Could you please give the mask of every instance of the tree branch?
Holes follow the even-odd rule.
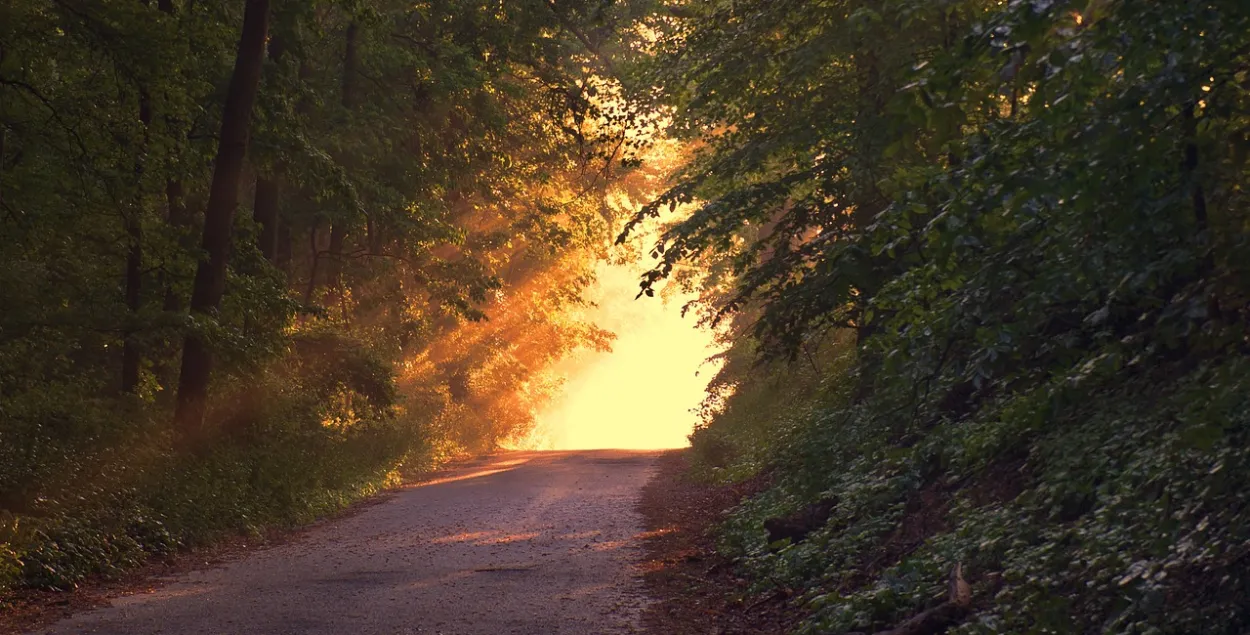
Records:
[[[582,31],[562,14],[553,0],[545,0],[547,5],[562,27],[573,35],[598,62],[609,76],[620,81],[620,76],[611,60],[601,53],[598,49]]]

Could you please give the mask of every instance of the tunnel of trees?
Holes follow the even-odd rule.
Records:
[[[436,2],[252,0],[222,3],[171,0],[19,2],[0,7],[0,491],[0,585],[72,586],[89,575],[120,570],[153,553],[234,531],[311,518],[393,481],[400,466],[415,468],[448,453],[485,451],[528,430],[535,409],[557,388],[545,369],[572,349],[609,347],[611,335],[580,318],[581,296],[620,223],[604,192],[635,192],[648,176],[636,161],[648,115],[624,101],[614,64],[626,64],[642,9],[594,2]]]
[[[1250,347],[1250,213],[1250,5],[1242,0],[487,0],[245,0],[12,0],[0,8],[0,587],[67,587],[230,532],[306,520],[373,492],[442,455],[489,450],[530,430],[535,410],[560,389],[549,367],[574,350],[610,348],[613,335],[583,318],[596,263],[623,254],[650,262],[639,296],[679,283],[701,295],[687,308],[727,345],[692,438],[695,473],[710,480],[767,480],[719,529],[719,545],[759,593],[772,594],[801,617],[800,633],[877,632],[908,623],[926,633],[1241,633],[1250,628]]]

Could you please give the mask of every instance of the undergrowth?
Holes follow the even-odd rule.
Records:
[[[5,504],[0,515],[0,591],[21,587],[69,590],[94,577],[113,577],[157,557],[233,535],[259,535],[268,529],[300,525],[330,514],[399,482],[402,471],[428,470],[445,450],[427,436],[429,413],[395,400],[391,371],[360,342],[327,332],[296,337],[287,356],[246,381],[223,383],[211,417],[221,432],[200,448],[175,452],[173,435],[160,404],[134,399],[124,407],[71,394],[65,386],[49,386],[43,396],[32,390],[0,403],[10,422],[0,433]],[[60,426],[43,437],[29,433],[50,425]]]
[[[1062,376],[1033,389],[986,405],[975,417],[902,433],[883,414],[861,404],[812,411],[772,445],[769,461],[776,486],[739,506],[721,529],[721,549],[733,556],[761,591],[775,587],[789,592],[807,616],[800,633],[876,632],[944,601],[950,568],[959,563],[972,585],[976,613],[951,633],[1243,633],[1250,625],[1250,508],[1248,443],[1250,430],[1250,362],[1236,357],[1157,366],[1147,372],[1116,368],[1081,377]],[[837,501],[828,521],[796,545],[787,540],[769,544],[762,521],[795,513],[816,500]],[[695,453],[705,462],[724,451],[705,442],[720,423],[696,435]],[[744,464],[759,465],[756,449],[739,455]],[[733,420],[736,405],[732,400],[721,416]]]

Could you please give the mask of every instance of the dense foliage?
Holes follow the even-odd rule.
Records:
[[[944,601],[956,565],[972,588],[972,604],[950,633],[1241,633],[1250,627],[1250,511],[1242,484],[1250,477],[1247,366],[1247,135],[1250,130],[1250,5],[1237,1],[1148,3],[1113,0],[914,1],[906,0],[695,2],[668,26],[655,75],[675,113],[674,132],[700,141],[702,151],[673,189],[643,213],[655,216],[669,204],[692,203],[697,211],[663,235],[649,284],[690,263],[709,273],[703,307],[736,338],[694,444],[707,469],[726,478],[765,474],[774,486],[738,509],[723,530],[723,546],[763,588],[779,590],[807,615],[802,633],[880,632]],[[811,518],[813,509],[828,510],[808,535],[768,542],[763,520]]]
[[[520,0],[516,1],[248,0],[239,3],[12,0],[0,8],[0,583],[65,588],[224,532],[303,520],[340,506],[447,452],[488,450],[529,430],[534,412],[559,386],[547,369],[570,350],[608,347],[612,336],[581,318],[582,295],[621,215],[610,194],[645,195],[638,159],[661,123],[689,159],[670,187],[625,225],[624,242],[645,220],[684,208],[660,238],[641,292],[651,296],[666,277],[703,288],[696,310],[731,342],[693,441],[704,470],[719,479],[767,478],[772,486],[737,509],[721,530],[722,546],[758,584],[804,612],[803,633],[880,632],[945,601],[952,570],[972,588],[950,633],[1241,633],[1250,628],[1250,454],[1247,340],[1250,221],[1243,184],[1250,169],[1250,6],[1242,0],[1135,2],[1128,0]],[[769,541],[777,523],[811,525]]]
[[[451,0],[438,2],[249,0],[235,3],[16,0],[0,7],[0,432],[0,590],[12,584],[67,588],[94,574],[115,572],[146,557],[227,532],[305,520],[339,506],[447,453],[487,450],[530,429],[534,412],[558,385],[545,369],[572,349],[608,347],[611,335],[579,319],[578,305],[613,231],[604,196],[636,163],[645,114],[616,97],[634,33],[625,27],[645,3]]]

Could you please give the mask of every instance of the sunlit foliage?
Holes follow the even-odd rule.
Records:
[[[559,387],[547,367],[571,350],[608,347],[611,334],[579,319],[576,309],[617,224],[603,197],[636,163],[650,115],[619,98],[637,34],[629,25],[649,3],[452,0],[445,2],[247,0],[239,3],[16,0],[0,8],[0,363],[0,586],[12,583],[67,588],[94,574],[111,574],[154,553],[228,532],[297,521],[324,513],[449,453],[487,450],[530,429],[536,409]],[[188,367],[208,378],[205,412],[188,406]],[[212,263],[223,263],[224,285],[212,293]],[[246,149],[246,163],[233,173],[226,158]],[[257,91],[253,108],[237,108],[249,85]],[[207,350],[193,362],[192,343]]]

